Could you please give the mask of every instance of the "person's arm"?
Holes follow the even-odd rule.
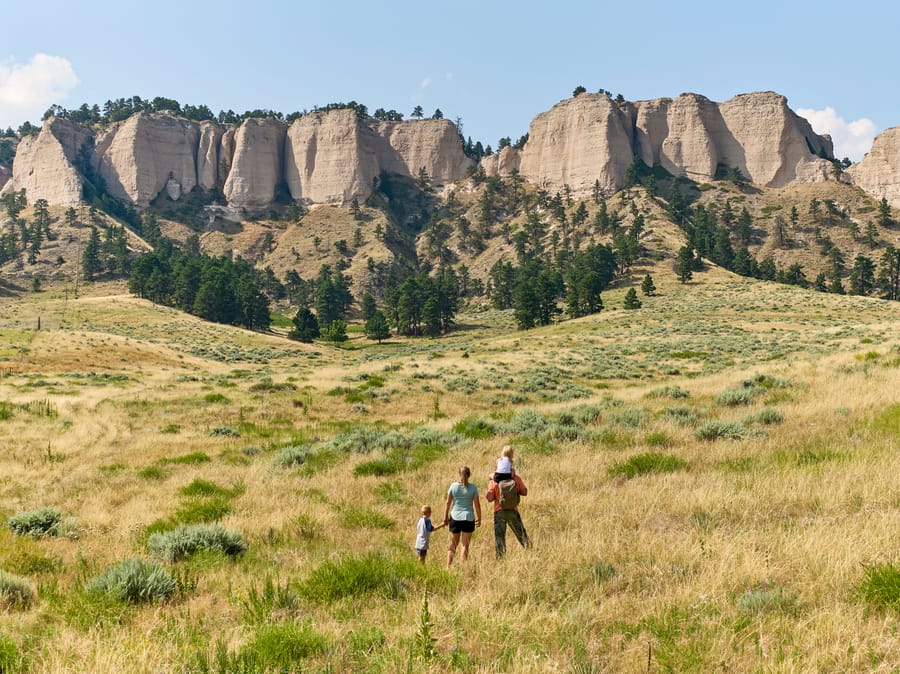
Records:
[[[481,522],[481,510],[480,497],[476,494],[473,501],[475,511],[476,515],[476,527],[480,526]]]
[[[496,484],[491,477],[488,485],[488,489],[486,493],[486,501],[490,502],[494,501],[496,497]]]
[[[449,523],[449,514],[453,499],[452,494],[448,493],[445,505],[445,510],[443,524],[445,525]]]
[[[439,529],[444,528],[446,525],[446,523],[440,523],[442,524],[434,525],[432,527],[432,531],[435,531]]]

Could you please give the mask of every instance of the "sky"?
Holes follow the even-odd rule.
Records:
[[[37,124],[51,103],[70,108],[136,95],[150,99],[159,96],[219,110],[273,109],[286,114],[351,99],[375,109],[395,109],[408,117],[417,104],[430,116],[438,107],[447,119],[462,119],[463,134],[495,147],[501,137],[517,138],[527,132],[531,120],[582,86],[592,92],[603,88],[632,101],[699,93],[719,103],[741,93],[771,90],[786,96],[790,107],[811,122],[816,132],[832,134],[837,158],[862,159],[878,132],[900,124],[900,89],[896,86],[900,52],[900,2],[813,2],[806,0],[755,0],[749,2],[646,0],[642,2],[464,0],[390,3],[352,0],[289,1],[163,0],[139,3],[101,0],[10,2],[0,19],[0,128],[17,127],[27,120]]]

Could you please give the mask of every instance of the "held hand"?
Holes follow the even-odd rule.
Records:
[[[481,525],[481,519],[479,518],[478,517],[475,521],[475,525],[476,527],[480,527]]]

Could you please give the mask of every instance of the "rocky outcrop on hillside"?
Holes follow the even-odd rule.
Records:
[[[25,189],[27,197],[31,203],[38,199],[46,199],[49,203],[68,206],[81,203],[84,177],[77,168],[80,149],[90,139],[90,134],[79,126],[65,119],[51,118],[46,121],[39,134],[23,138],[18,146],[13,164],[12,178],[0,189],[0,195]]]
[[[199,144],[197,154],[197,184],[203,189],[208,191],[215,189],[220,186],[219,177],[220,162],[219,157],[222,141],[225,131],[220,125],[210,122],[202,122],[199,128]]]
[[[589,194],[596,180],[605,191],[611,192],[621,188],[627,170],[633,160],[631,119],[628,113],[603,94],[583,94],[557,104],[549,111],[539,114],[530,125],[529,138],[521,153],[520,172],[525,178],[551,191],[557,191],[568,185],[575,194]]]
[[[718,171],[736,168],[751,182],[772,187],[780,187],[795,181],[810,182],[828,180],[831,163],[816,156],[820,153],[832,156],[830,138],[815,134],[809,124],[790,110],[784,97],[770,91],[737,96],[723,103],[716,103],[698,94],[683,94],[675,99],[662,99],[619,104],[601,94],[583,94],[562,102],[535,118],[529,130],[529,140],[521,154],[521,175],[553,191],[568,185],[575,194],[585,195],[592,190],[596,180],[605,192],[620,190],[633,156],[639,156],[648,166],[661,166],[674,175],[704,181],[712,179]],[[502,158],[485,164],[485,172],[505,173]]]
[[[120,123],[113,125],[98,135],[93,158],[94,170],[104,181],[106,188],[111,195],[144,209],[168,186],[170,194],[190,192],[197,184],[197,152],[199,137],[199,124],[164,114],[152,114],[140,112]]]
[[[0,194],[3,188],[12,177],[11,171],[4,166],[0,166]]]
[[[500,151],[487,156],[483,157],[480,163],[487,176],[504,175],[508,175],[514,171],[520,170],[521,160],[521,151],[510,146],[505,146]]]
[[[383,171],[416,178],[424,170],[436,187],[463,179],[472,162],[464,155],[456,126],[448,120],[379,121],[349,108],[312,112],[288,125],[277,119],[249,119],[236,127],[188,121],[163,113],[140,113],[96,133],[91,165],[112,195],[143,209],[162,193],[175,200],[196,187],[221,191],[228,206],[235,211],[262,211],[279,199],[343,205],[370,195],[374,179]],[[832,156],[831,138],[815,134],[809,124],[790,110],[784,97],[772,92],[757,92],[718,103],[696,94],[633,103],[612,101],[607,95],[585,93],[561,102],[532,120],[527,142],[521,150],[507,147],[481,161],[487,175],[506,175],[517,170],[525,178],[553,192],[568,186],[574,195],[588,195],[597,183],[606,194],[620,189],[635,155],[676,175],[704,182],[736,167],[750,182],[771,187],[830,179],[831,163],[817,155]],[[44,196],[54,203],[76,203],[80,197],[82,176],[75,157],[80,147],[92,139],[90,133],[62,119],[50,118],[38,138],[23,140],[6,190],[26,187],[29,197]],[[890,183],[889,165],[873,160],[857,171],[860,184]]]
[[[871,151],[867,153],[862,161],[850,167],[846,172],[850,177],[853,183],[877,199],[885,198],[891,206],[896,208],[900,207],[900,127],[892,127],[879,134],[874,140]]]
[[[366,198],[372,187],[372,181],[379,173],[379,164],[376,149],[378,139],[368,127],[361,124],[355,111],[350,109],[311,113],[298,119],[288,128],[285,149],[285,177],[290,194],[294,200],[312,203],[344,204],[356,197]]]
[[[448,120],[425,119],[396,122],[373,122],[372,128],[386,143],[380,147],[377,153],[380,170],[416,178],[423,168],[435,186],[445,185],[463,179],[472,161],[464,155],[456,125]]]
[[[277,190],[282,180],[282,167],[286,126],[282,121],[274,119],[247,119],[236,131],[234,137],[234,154],[230,170],[224,184],[224,195],[229,206],[233,208],[254,210],[265,208],[274,202]]]
[[[349,204],[353,198],[364,199],[371,193],[373,180],[383,171],[416,178],[423,169],[435,185],[443,185],[463,179],[471,162],[463,153],[455,125],[446,120],[416,120],[389,122],[359,118],[353,108],[316,112],[299,118],[288,128],[285,155],[285,179],[292,198],[312,203]]]

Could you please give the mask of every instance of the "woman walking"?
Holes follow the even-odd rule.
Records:
[[[444,522],[448,527],[451,535],[451,540],[448,552],[447,564],[449,569],[454,559],[457,547],[461,544],[461,560],[467,560],[471,536],[475,528],[481,524],[481,507],[477,487],[469,482],[471,472],[469,466],[463,466],[459,471],[459,481],[452,483],[449,488],[445,507]]]

